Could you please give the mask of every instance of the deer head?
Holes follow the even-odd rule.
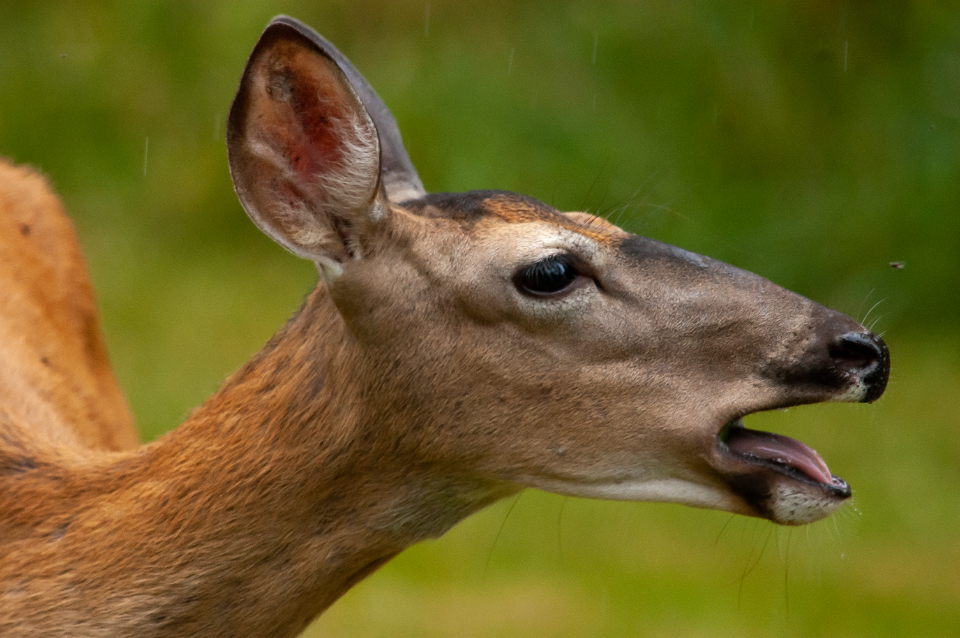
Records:
[[[282,16],[270,23],[250,57],[227,124],[230,165],[239,198],[253,221],[279,244],[318,265],[323,290],[337,310],[325,320],[343,323],[352,354],[350,373],[364,398],[363,416],[409,465],[456,478],[457,489],[500,495],[524,485],[576,496],[676,502],[799,524],[821,519],[852,493],[811,448],[788,437],[746,429],[740,419],[754,412],[823,401],[871,402],[881,395],[889,375],[889,357],[884,343],[853,320],[736,267],[624,231],[588,213],[562,213],[534,199],[509,192],[426,193],[406,153],[393,117],[355,68],[332,45],[300,22]],[[330,326],[312,328],[321,340]]]

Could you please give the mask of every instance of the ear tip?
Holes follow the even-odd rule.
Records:
[[[272,18],[267,25],[266,30],[276,26],[281,25],[294,28],[298,30],[305,28],[310,29],[304,23],[290,16],[284,14],[280,14]]]
[[[314,45],[326,53],[327,41],[318,32],[308,25],[293,17],[281,14],[276,16],[270,20],[260,38],[279,31],[292,31],[301,37],[309,41]]]

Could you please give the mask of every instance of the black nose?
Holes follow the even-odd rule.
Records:
[[[848,376],[853,375],[859,377],[867,390],[862,402],[872,402],[881,396],[885,389],[889,378],[890,368],[889,350],[883,340],[872,333],[864,332],[852,332],[840,336],[830,347],[829,354],[837,371]]]

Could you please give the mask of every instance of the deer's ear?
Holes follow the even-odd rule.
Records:
[[[249,216],[261,230],[296,255],[316,261],[330,275],[339,274],[343,263],[358,256],[359,239],[365,228],[377,222],[385,209],[377,199],[380,170],[380,147],[377,129],[352,86],[334,60],[308,38],[285,22],[270,23],[250,56],[228,118],[227,139],[230,168],[237,194]]]

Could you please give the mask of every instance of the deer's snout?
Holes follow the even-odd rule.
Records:
[[[883,394],[888,382],[890,371],[890,354],[884,341],[849,317],[821,306],[816,306],[812,318],[813,333],[809,339],[801,342],[802,355],[788,359],[776,375],[784,384],[800,395],[817,397],[813,401],[873,402]]]
[[[838,337],[829,347],[829,355],[836,370],[844,376],[858,378],[866,390],[861,402],[872,402],[881,396],[885,389],[889,378],[890,368],[889,350],[881,338],[871,332],[849,332]]]

